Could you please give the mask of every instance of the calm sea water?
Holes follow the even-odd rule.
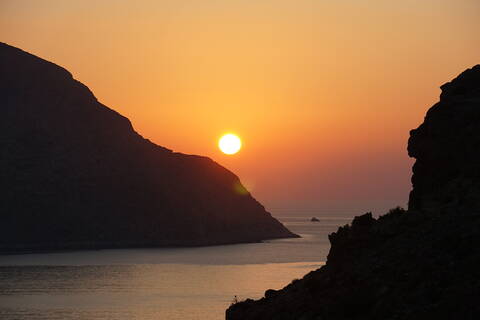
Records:
[[[335,231],[338,226],[348,223],[350,218],[319,217],[320,222],[310,222],[308,217],[280,217],[280,221],[303,238],[274,240],[261,243],[231,245],[197,248],[149,249],[107,250],[15,255],[0,256],[0,319],[83,319],[87,320],[114,319],[190,319],[213,320],[224,319],[225,311],[236,295],[238,299],[262,297],[267,288],[278,289],[322,265],[329,251],[328,233]]]

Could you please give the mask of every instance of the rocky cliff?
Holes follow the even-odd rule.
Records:
[[[72,77],[66,69],[0,42],[0,251],[44,249],[125,247],[130,246],[175,246],[206,245],[258,241],[264,239],[295,236],[273,217],[246,191],[233,173],[206,157],[176,153],[152,143],[134,131],[129,120],[98,102],[90,90]]]
[[[480,164],[478,160],[480,137],[480,65],[464,72],[451,82],[443,85],[440,101],[429,110],[423,124],[411,133],[408,146],[409,155],[416,158],[408,211],[398,208],[377,219],[367,214],[355,218],[351,224],[340,228],[329,236],[331,246],[326,265],[278,291],[266,290],[264,298],[257,301],[248,300],[232,305],[227,311],[227,320],[263,319],[288,320],[391,319],[477,319],[480,312],[478,300],[480,296],[480,205]]]
[[[413,167],[413,175],[412,179],[413,189],[410,195],[409,208],[426,211],[475,209],[480,211],[480,68],[480,64],[460,74],[455,80],[443,85],[440,101],[428,110],[424,122],[416,129],[411,131],[408,146],[408,154],[417,159]]]

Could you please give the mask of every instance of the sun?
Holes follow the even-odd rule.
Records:
[[[224,134],[219,140],[218,145],[221,151],[226,154],[231,155],[237,153],[241,148],[242,144],[241,140],[237,135],[230,133],[226,134]]]

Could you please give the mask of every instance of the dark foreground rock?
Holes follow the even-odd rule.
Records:
[[[398,208],[375,220],[369,213],[355,218],[350,225],[341,228],[330,236],[331,247],[326,265],[278,291],[267,291],[265,297],[257,301],[249,300],[232,305],[227,311],[227,320],[251,319],[274,320],[370,319],[478,319],[480,312],[480,172],[479,152],[480,140],[480,66],[476,66],[442,87],[441,100],[428,111],[425,121],[418,129],[412,131],[408,146],[409,154],[417,159],[414,167],[413,186],[407,211]]]
[[[129,120],[98,102],[90,90],[72,77],[66,69],[0,42],[0,251],[147,246],[194,246],[259,241],[265,239],[295,236],[267,212],[248,192],[233,173],[206,157],[176,153],[152,143],[135,132]]]
[[[480,210],[480,68],[480,64],[460,74],[455,80],[443,85],[440,101],[428,110],[424,122],[416,129],[411,131],[408,146],[409,156],[416,158],[412,176],[413,189],[410,195],[409,208],[417,210],[427,211],[450,210],[456,211],[464,209],[469,210]]]

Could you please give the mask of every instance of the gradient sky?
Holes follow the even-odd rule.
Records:
[[[480,0],[407,0],[397,1],[375,0],[216,0],[127,1],[117,0],[0,0],[0,40],[63,66],[93,91],[99,101],[128,117],[137,131],[145,137],[161,145],[183,153],[206,155],[235,172],[258,200],[274,214],[359,214],[369,210],[378,214],[391,207],[406,204],[409,190],[412,160],[406,154],[407,132],[420,124],[427,109],[438,100],[439,86],[480,61]],[[223,155],[217,148],[217,140],[221,134],[232,130],[242,138],[244,146],[239,154],[232,156]]]

